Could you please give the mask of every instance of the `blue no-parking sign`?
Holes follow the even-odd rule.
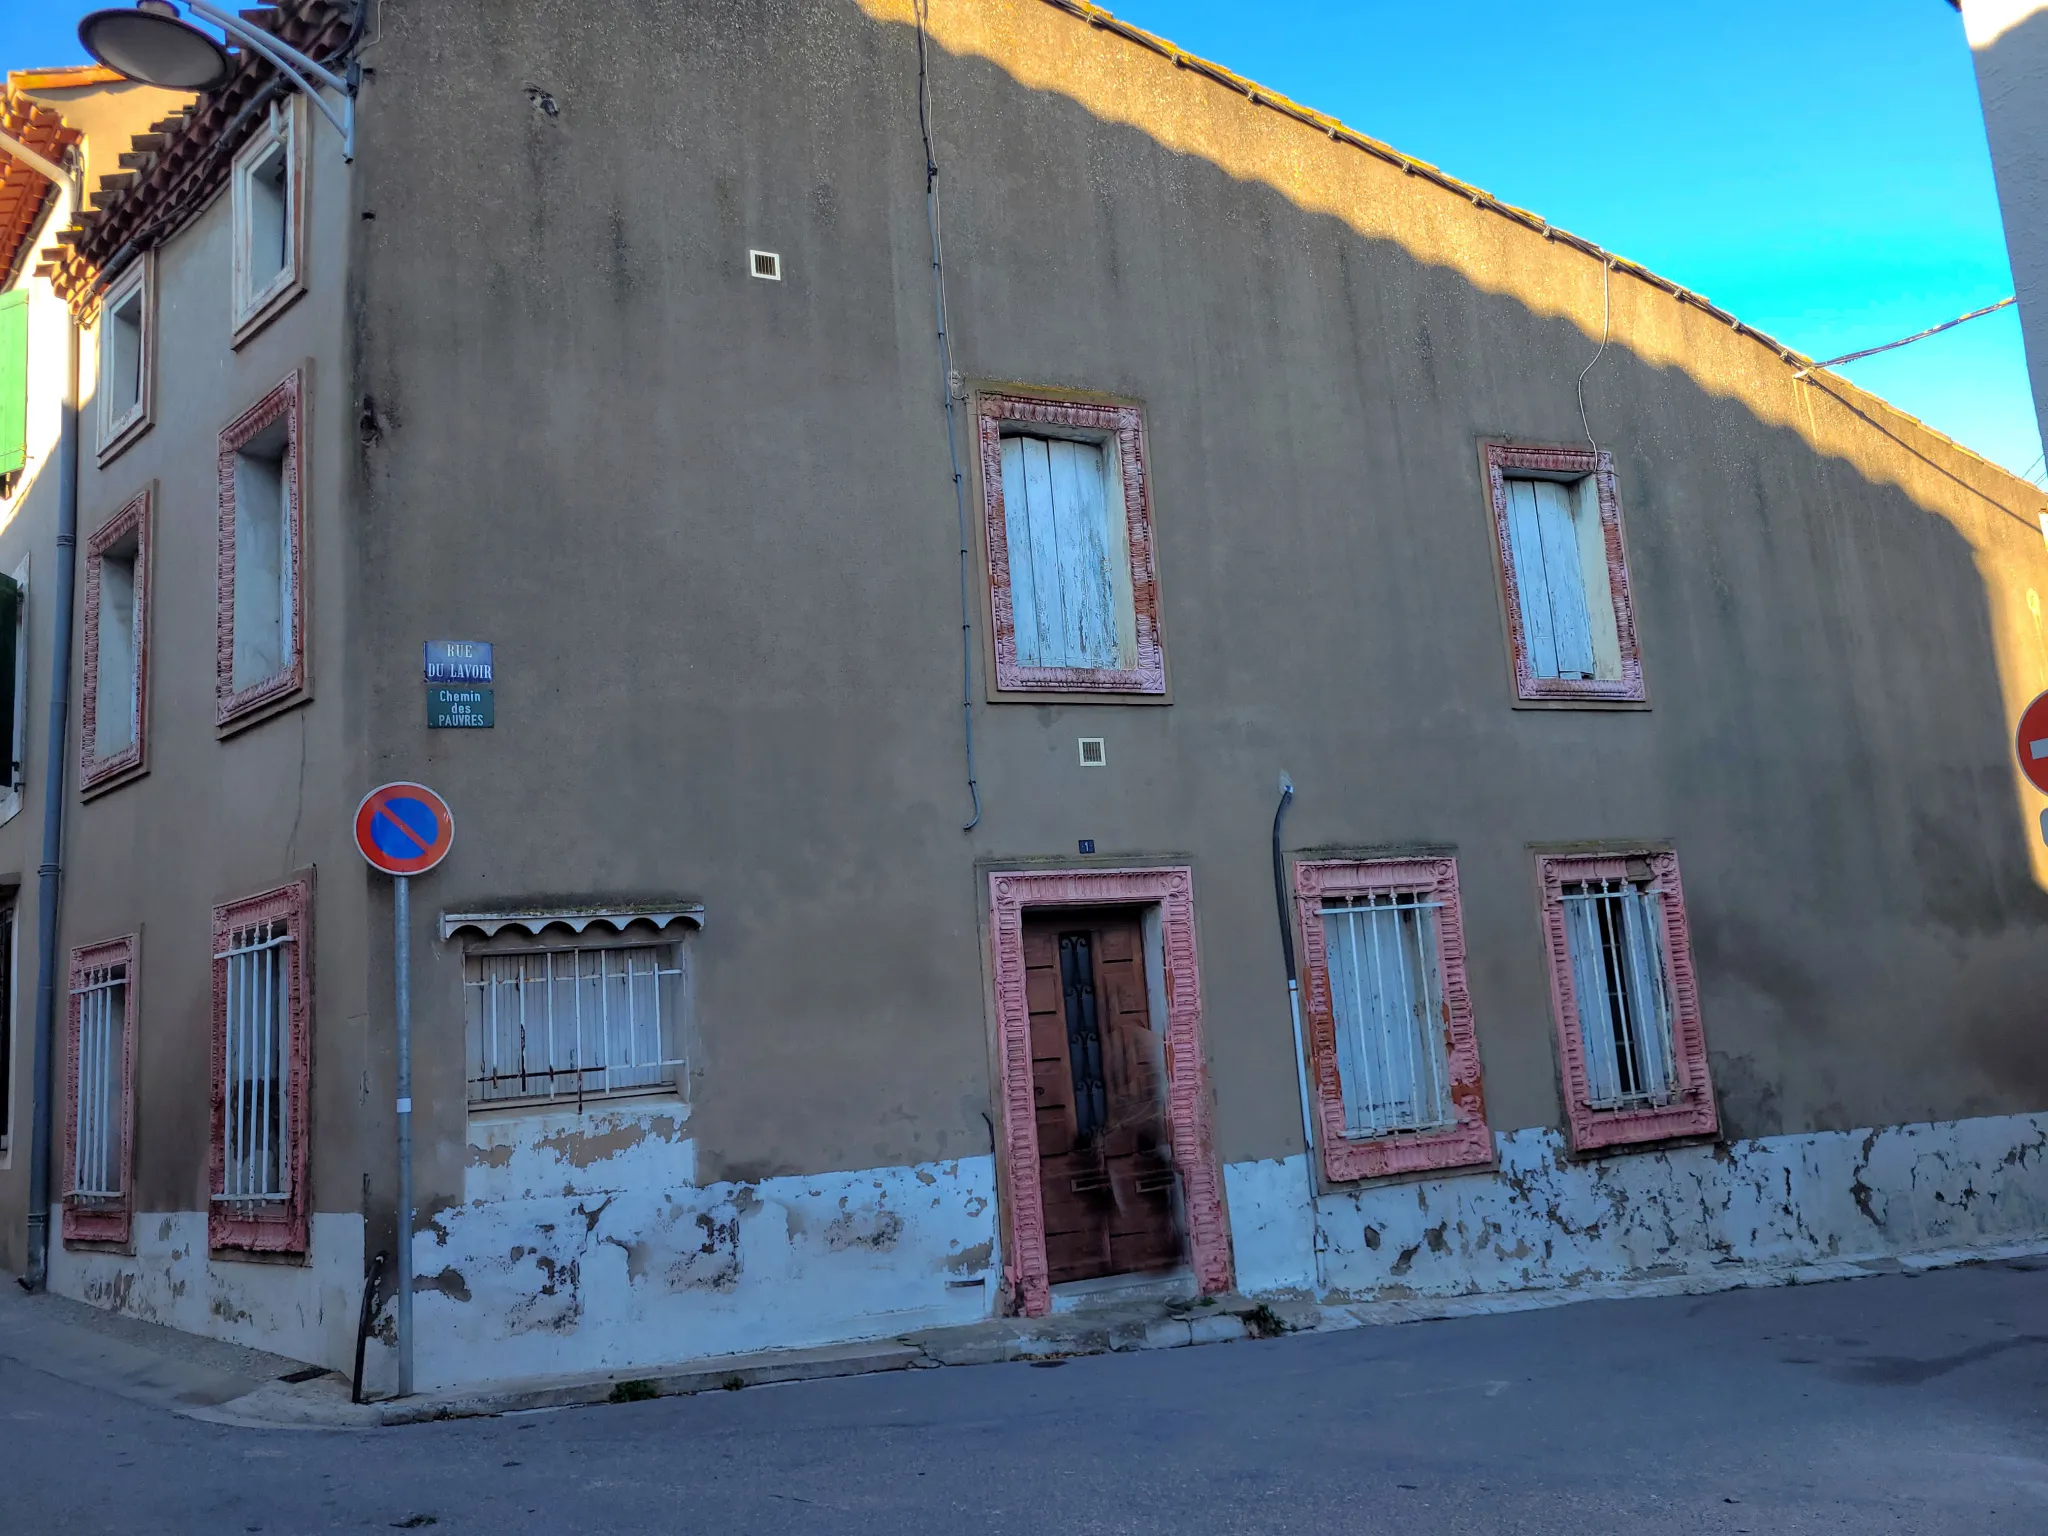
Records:
[[[423,874],[439,863],[451,849],[454,830],[452,812],[437,792],[417,783],[397,782],[381,786],[365,796],[356,813],[354,829],[357,848],[374,868],[396,877]]]

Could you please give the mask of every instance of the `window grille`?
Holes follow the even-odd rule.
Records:
[[[1454,1123],[1443,1032],[1447,1015],[1439,963],[1438,916],[1442,903],[1416,892],[1379,892],[1326,900],[1320,910],[1336,1026],[1336,1046],[1346,1137],[1360,1138],[1443,1127]]]
[[[1655,882],[1608,878],[1563,885],[1561,892],[1572,967],[1572,978],[1585,1054],[1590,1108],[1617,1109],[1657,1106],[1671,1102],[1677,1091],[1671,1008],[1665,977],[1663,893]]]
[[[554,1100],[658,1090],[688,1081],[684,1052],[682,962],[677,945],[471,953],[466,964],[469,1101]]]
[[[225,1108],[223,1179],[215,1198],[229,1202],[269,1202],[289,1199],[291,1171],[289,1105],[291,946],[294,940],[286,920],[280,919],[231,928],[227,948],[215,957],[225,963],[224,1074]]]
[[[97,966],[87,971],[74,989],[78,1033],[73,1112],[73,1195],[90,1200],[119,1199],[125,1184],[124,1080],[128,1007],[128,966],[123,962]]]

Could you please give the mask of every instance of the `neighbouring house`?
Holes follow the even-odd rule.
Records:
[[[35,1020],[38,976],[38,867],[42,857],[49,759],[50,683],[63,606],[59,534],[67,471],[62,451],[71,327],[65,298],[35,272],[37,247],[79,216],[70,183],[74,173],[90,188],[119,184],[122,164],[152,123],[180,109],[188,98],[123,80],[104,68],[13,71],[0,86],[0,388],[0,739],[8,744],[0,759],[0,1267],[19,1272],[27,1266],[28,1185],[35,1132]],[[149,386],[150,360],[142,351],[133,275],[98,331],[113,353],[97,407],[133,419]]]
[[[2044,441],[2048,441],[2048,0],[1950,0],[1962,14],[1975,69],[2013,273],[2034,398]]]
[[[1197,1290],[1364,1300],[1721,1286],[2048,1245],[2048,860],[2012,728],[2047,679],[2045,495],[1640,265],[1073,0],[913,0],[384,1],[368,28],[337,0],[290,0],[265,23],[313,53],[361,63],[357,155],[260,61],[140,135],[83,209],[44,214],[26,290],[84,326],[76,658],[66,783],[49,1285],[121,1310],[345,1368],[367,1263],[398,1244],[391,884],[353,850],[357,803],[382,781],[429,783],[455,808],[454,852],[410,888],[417,1385],[616,1368]],[[17,964],[1,1253],[24,1251],[25,1023]],[[31,355],[32,450],[53,436],[43,345]],[[30,582],[27,690],[47,648]],[[16,541],[40,563],[50,520],[33,512]],[[394,1380],[387,1299],[372,1381]]]

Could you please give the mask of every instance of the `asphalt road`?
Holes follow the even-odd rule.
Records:
[[[2048,1530],[2048,1260],[1818,1286],[1582,1305],[1472,1319],[1062,1362],[926,1370],[597,1408],[368,1431],[266,1431],[207,1425],[0,1360],[0,1533],[425,1531],[455,1533],[945,1533],[1531,1533],[2041,1533]]]

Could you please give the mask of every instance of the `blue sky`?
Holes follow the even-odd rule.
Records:
[[[1683,283],[1796,348],[1821,358],[1895,339],[2013,292],[1969,54],[1956,13],[1942,0],[1724,0],[1711,4],[1642,5],[1641,0],[1256,0],[1115,0],[1116,12]],[[2010,310],[1842,371],[1991,459],[2047,484],[2015,311]],[[9,69],[84,61],[73,33],[79,0],[0,3],[0,65]]]

